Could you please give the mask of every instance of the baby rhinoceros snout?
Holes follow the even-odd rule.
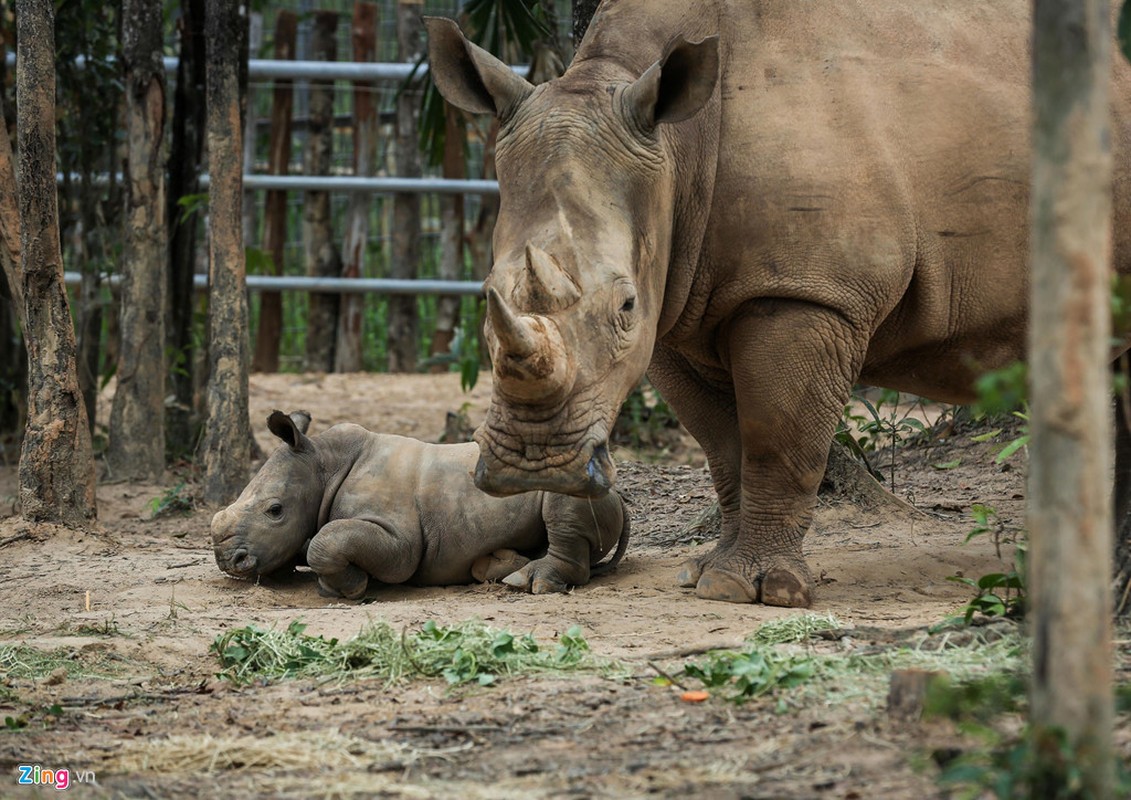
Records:
[[[239,578],[249,578],[256,574],[258,566],[258,559],[250,553],[246,545],[239,542],[236,533],[237,526],[233,524],[234,519],[227,509],[223,509],[214,514],[210,527],[215,557],[220,570]]]

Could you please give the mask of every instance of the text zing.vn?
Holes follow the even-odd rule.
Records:
[[[94,771],[72,771],[68,769],[46,769],[37,764],[33,765],[20,764],[18,768],[19,773],[17,781],[18,785],[49,785],[59,790],[64,790],[70,787],[72,776],[77,783],[96,783]]]

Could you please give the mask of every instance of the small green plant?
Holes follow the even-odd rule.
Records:
[[[182,481],[151,500],[148,505],[151,520],[164,516],[191,513],[194,507],[193,500],[187,488],[186,483]]]
[[[927,432],[926,426],[912,414],[917,411],[922,411],[925,401],[921,399],[901,409],[901,392],[883,388],[875,404],[861,394],[853,393],[854,401],[862,406],[868,415],[854,411],[853,403],[846,405],[835,435],[836,440],[855,454],[881,483],[885,477],[868,462],[866,453],[879,451],[882,446],[886,446],[890,457],[888,479],[893,492],[895,487],[896,456],[898,447],[909,439]],[[944,410],[943,415],[954,411]]]
[[[557,648],[546,651],[530,634],[519,636],[474,621],[447,627],[428,620],[418,631],[397,633],[384,622],[366,627],[349,641],[306,634],[304,624],[295,620],[283,631],[252,626],[235,629],[217,637],[210,649],[218,657],[222,670],[218,675],[236,683],[304,677],[378,677],[395,684],[414,676],[441,677],[452,686],[471,683],[490,686],[501,676],[524,673],[585,670],[606,672],[615,665],[592,656],[579,627],[572,627],[559,637]]]
[[[1005,562],[1002,552],[1003,544],[1013,544],[1014,550],[1008,569],[1002,572],[986,574],[975,580],[961,575],[950,576],[947,580],[971,587],[976,593],[963,609],[963,620],[968,626],[977,614],[987,617],[1005,617],[1018,620],[1024,616],[1027,603],[1025,572],[1027,545],[1025,538],[1015,532],[1007,532],[1004,525],[997,518],[996,510],[989,506],[976,504],[970,509],[976,525],[967,536],[965,542],[989,534],[993,541],[998,558]]]
[[[698,680],[707,688],[714,690],[725,699],[738,704],[766,694],[778,688],[791,688],[807,681],[815,675],[815,665],[811,657],[783,655],[772,649],[753,646],[739,652],[729,651],[716,651],[709,654],[704,661],[685,664],[681,675]]]
[[[122,635],[115,617],[112,615],[100,622],[84,623],[79,625],[74,628],[74,634],[82,636],[103,636],[107,637],[112,636]]]

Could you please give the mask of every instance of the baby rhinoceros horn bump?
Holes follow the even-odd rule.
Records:
[[[580,289],[571,275],[563,268],[555,257],[535,245],[527,244],[525,251],[527,286],[529,298],[532,306],[547,313],[566,309],[578,302],[581,297]]]
[[[534,353],[538,345],[537,336],[530,323],[514,313],[495,288],[488,289],[487,305],[488,317],[502,353],[518,358],[526,358]]]

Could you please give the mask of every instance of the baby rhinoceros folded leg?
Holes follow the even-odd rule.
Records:
[[[479,582],[494,582],[502,580],[528,563],[530,559],[511,549],[504,548],[480,557],[473,562],[471,569],[472,577]]]
[[[503,579],[504,584],[536,594],[568,591],[569,587],[587,584],[591,576],[591,568],[615,548],[616,554],[608,568],[612,568],[623,553],[628,534],[628,518],[621,499],[615,492],[597,499],[579,498],[549,493],[544,494],[542,510],[548,538],[547,555],[532,561]]]
[[[319,593],[328,597],[342,597],[353,600],[360,599],[365,593],[370,575],[384,583],[396,584],[406,582],[417,569],[421,558],[422,546],[419,536],[401,536],[395,531],[380,523],[355,518],[334,520],[323,526],[310,542],[306,554],[308,565],[319,577]]]

